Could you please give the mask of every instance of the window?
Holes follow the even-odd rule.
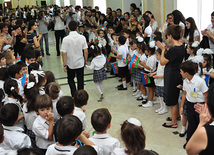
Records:
[[[200,0],[177,0],[177,9],[181,11],[183,14],[185,18],[192,17],[193,17],[199,30],[200,31],[205,29],[211,22],[211,13],[213,12],[214,8],[214,0],[208,0],[204,1]]]
[[[99,6],[99,11],[102,11],[100,12],[106,14],[106,0],[93,0],[94,4],[94,8],[95,6]]]
[[[70,6],[70,0],[64,0],[64,6]]]
[[[83,3],[82,0],[76,0],[76,5],[82,6],[80,7],[82,8],[83,7]]]

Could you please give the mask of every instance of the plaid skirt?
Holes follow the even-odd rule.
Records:
[[[158,86],[156,86],[156,94],[157,94],[161,97],[165,96],[164,95],[164,87]]]
[[[32,147],[36,147],[36,142],[35,137],[36,137],[33,131],[32,130],[28,130],[27,128],[26,133],[30,138],[31,139]]]
[[[100,82],[104,80],[108,79],[106,72],[104,68],[105,67],[101,68],[100,70],[94,70],[93,77],[93,79],[95,83]]]
[[[142,79],[141,75],[142,69],[138,68],[134,68],[133,70],[132,77],[135,82],[135,83],[140,84],[138,83],[142,83]]]

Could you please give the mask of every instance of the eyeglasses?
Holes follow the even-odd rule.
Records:
[[[174,19],[172,17],[168,17],[170,18],[166,18],[169,19]]]

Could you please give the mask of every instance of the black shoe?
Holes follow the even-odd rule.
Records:
[[[50,56],[50,53],[45,54],[49,56]]]
[[[118,88],[117,89],[124,86],[123,85],[122,83],[121,85],[119,85],[116,87],[114,88]]]
[[[140,101],[144,99],[142,96],[141,96],[137,98],[137,101]]]
[[[118,82],[122,82],[122,79],[121,79],[119,80],[118,81]]]
[[[184,137],[186,134],[186,130],[185,133],[179,133],[179,137]]]
[[[60,53],[57,53],[57,56],[60,56]]]
[[[119,88],[117,89],[119,90],[127,90],[127,88],[121,87]]]
[[[171,117],[167,117],[166,120],[167,121],[172,121]],[[180,121],[181,119],[181,117],[179,117],[178,116],[177,121]]]
[[[143,98],[142,103],[142,104],[146,104],[147,103],[147,99]]]

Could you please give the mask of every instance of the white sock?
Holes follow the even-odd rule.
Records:
[[[123,88],[127,88],[126,83],[126,81],[122,81],[123,87]]]
[[[100,94],[104,94],[103,93],[102,91],[99,83],[95,83],[96,86]]]
[[[186,131],[186,126],[182,126],[184,125],[180,126],[182,127],[181,132],[183,135]]]

